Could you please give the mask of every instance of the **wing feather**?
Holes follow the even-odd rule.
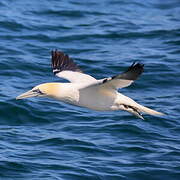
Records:
[[[98,82],[93,84],[94,85],[89,86],[89,88],[92,87],[97,87],[103,89],[110,89],[115,90],[121,88],[127,87],[128,86],[136,80],[142,73],[144,69],[144,65],[139,63],[135,63],[135,61],[124,73],[111,77],[98,80]]]
[[[60,72],[63,71],[67,70],[69,71],[82,72],[79,67],[75,64],[73,60],[69,58],[69,56],[60,51],[54,50],[56,51],[52,51],[52,66],[53,72],[55,75]]]
[[[76,64],[73,60],[74,59],[69,58],[69,56],[60,51],[54,50],[56,51],[52,51],[52,59],[51,57],[52,63],[52,68],[54,75],[58,76],[58,77],[66,79],[70,81],[71,82],[89,82],[96,81],[96,79],[89,75],[83,73],[79,67]]]

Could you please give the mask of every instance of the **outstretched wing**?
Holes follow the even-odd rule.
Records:
[[[96,81],[96,79],[89,75],[83,73],[81,70],[74,62],[69,56],[60,51],[54,50],[56,51],[52,51],[52,69],[54,74],[59,77],[62,78],[69,80],[71,82],[91,82]]]
[[[98,82],[93,84],[92,86],[89,86],[89,88],[95,86],[99,88],[106,89],[116,89],[123,88],[128,86],[132,83],[142,74],[144,65],[139,63],[135,63],[135,61],[124,73],[108,78],[103,78],[105,79],[98,80]]]

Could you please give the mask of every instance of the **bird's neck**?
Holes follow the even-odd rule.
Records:
[[[78,96],[78,92],[77,90],[72,83],[46,83],[45,86],[45,92],[46,96],[56,99],[64,101],[68,101],[69,102],[78,100],[79,94]]]

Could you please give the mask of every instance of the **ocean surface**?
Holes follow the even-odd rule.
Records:
[[[0,7],[0,180],[138,180],[180,180],[180,174],[180,38],[180,0],[148,0],[144,1],[140,0],[93,0],[89,1],[75,0],[33,0],[29,1],[19,0],[0,0]],[[70,55],[85,72],[97,78],[109,77],[125,71],[135,60],[145,64],[145,71],[138,80],[129,87],[119,90],[124,94],[144,105],[166,114],[164,117],[155,117],[148,115],[144,115],[146,120],[139,119],[126,112],[120,111],[100,112],[65,104],[48,98],[35,98],[20,100],[15,100],[16,96],[41,83],[65,81],[54,76],[52,72],[50,58],[51,50],[59,49]]]

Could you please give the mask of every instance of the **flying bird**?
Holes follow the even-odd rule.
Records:
[[[32,90],[26,92],[16,97],[16,99],[22,99],[32,97],[50,97],[70,104],[95,110],[103,111],[122,110],[127,111],[140,118],[143,119],[142,113],[146,113],[152,115],[165,115],[161,113],[139,104],[132,99],[118,92],[118,88],[119,89],[126,87],[130,85],[142,74],[144,65],[139,63],[134,62],[126,71],[120,74],[111,77],[105,78],[98,80],[91,76],[82,72],[82,71],[70,57],[62,52],[57,50],[52,51],[52,70],[55,76],[66,79],[71,82],[65,83],[60,83],[55,82],[45,83],[35,86]]]

